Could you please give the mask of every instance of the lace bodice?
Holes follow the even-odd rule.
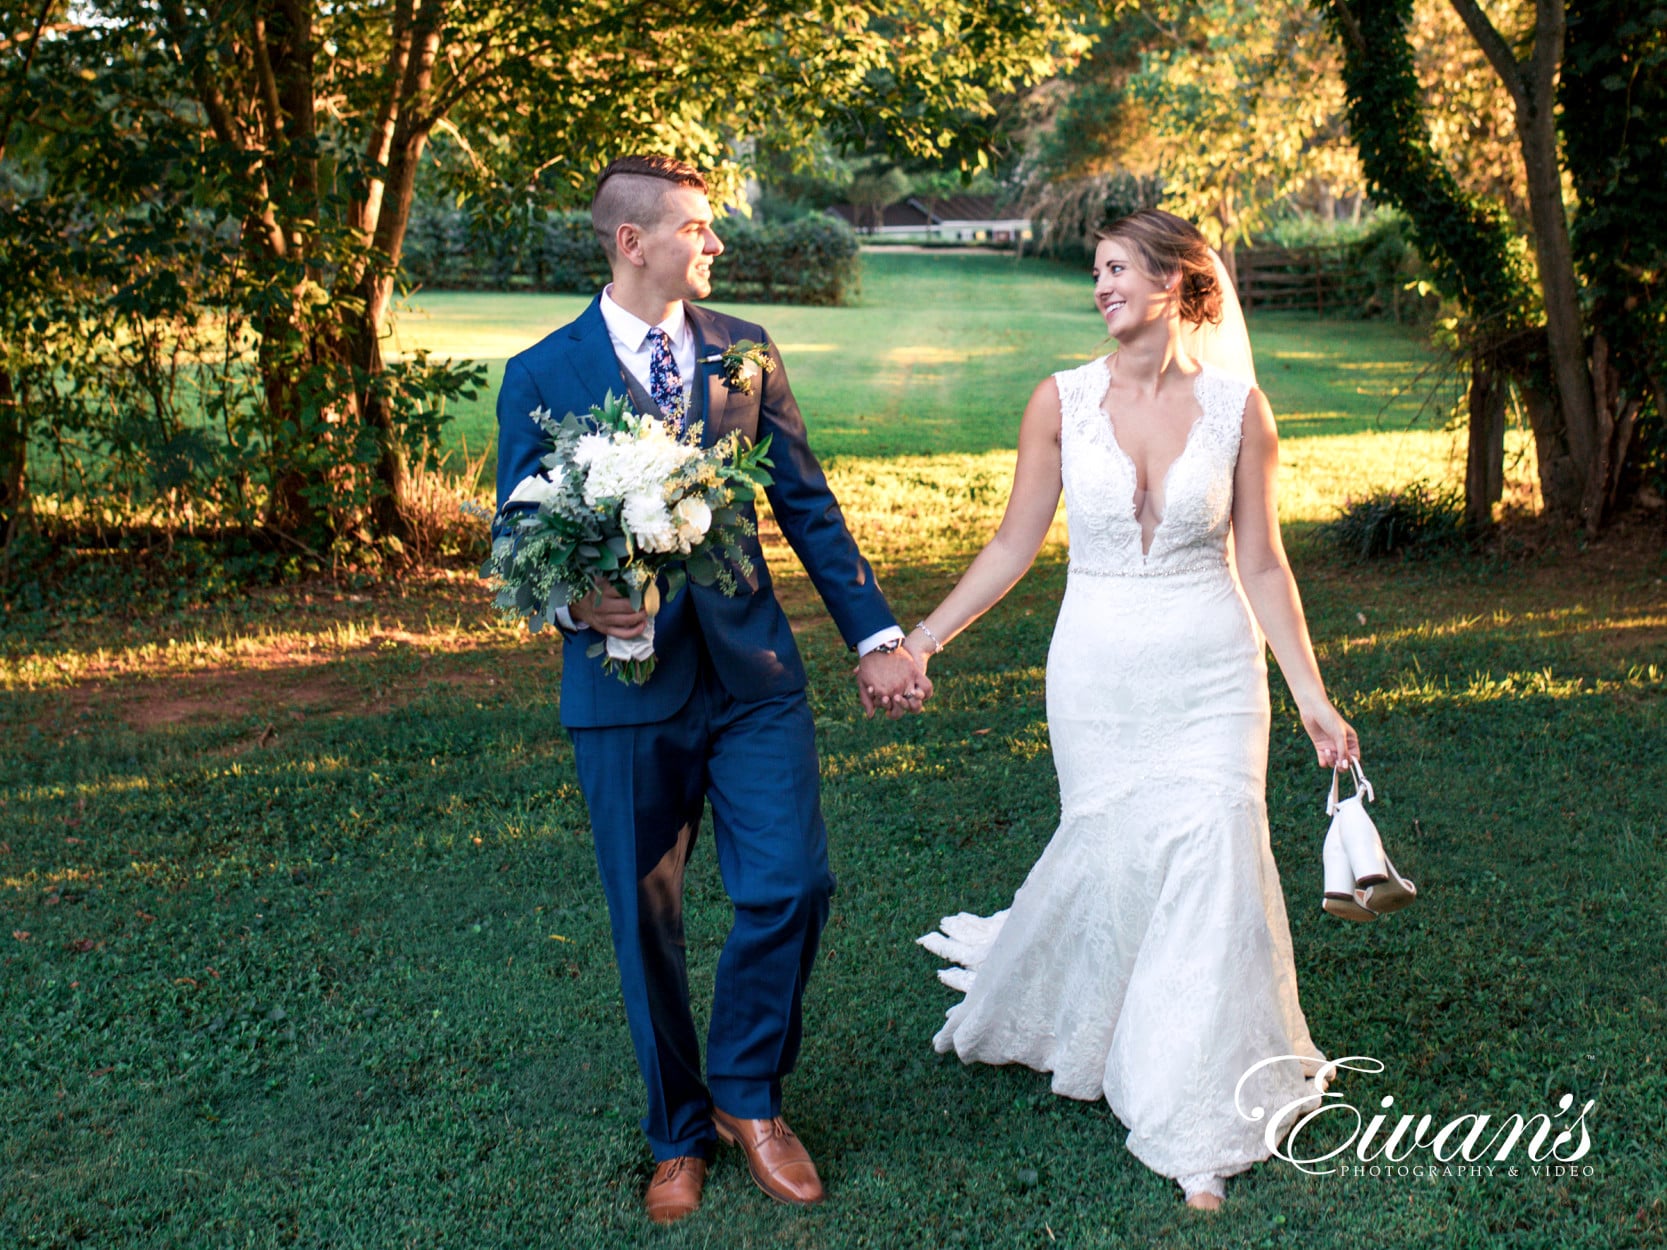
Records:
[[[1248,384],[1206,365],[1197,376],[1194,389],[1202,412],[1163,482],[1164,516],[1152,536],[1149,553],[1142,550],[1142,529],[1135,510],[1136,468],[1116,440],[1111,417],[1101,407],[1110,382],[1105,359],[1095,359],[1082,367],[1054,374],[1061,398],[1061,460],[1070,539],[1070,565],[1073,572],[1105,576],[1164,576],[1223,567]]]

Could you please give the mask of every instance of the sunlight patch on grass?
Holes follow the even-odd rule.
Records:
[[[521,626],[505,621],[491,610],[484,584],[480,592],[480,615],[473,619],[461,617],[450,623],[428,622],[426,628],[376,617],[360,621],[322,622],[313,630],[275,628],[270,624],[239,633],[234,625],[218,636],[203,634],[78,651],[16,650],[0,657],[0,691],[60,689],[87,681],[137,676],[156,677],[192,674],[206,679],[240,673],[277,673],[304,670],[343,660],[384,658],[405,649],[431,655],[499,645],[518,636]]]
[[[22,875],[0,878],[0,886],[18,892],[27,892],[39,889],[49,893],[67,885],[87,885],[93,883],[98,875],[95,870],[83,867],[70,867],[50,870],[33,870]]]
[[[883,359],[890,363],[912,366],[921,365],[946,365],[967,363],[975,359],[984,359],[994,356],[1014,354],[1018,347],[1011,345],[1005,346],[986,344],[961,348],[948,347],[940,344],[921,344],[895,347],[887,351]]]
[[[1536,670],[1512,670],[1497,676],[1490,672],[1475,673],[1459,678],[1433,676],[1416,669],[1387,678],[1372,690],[1361,695],[1354,703],[1362,712],[1384,713],[1418,707],[1485,705],[1534,697],[1567,700],[1607,696],[1623,692],[1634,694],[1661,693],[1667,688],[1662,671],[1654,665],[1632,667],[1622,678],[1614,679],[1559,675],[1551,665]]]
[[[823,754],[821,772],[825,779],[852,776],[866,776],[896,778],[905,776],[922,778],[948,776],[944,765],[930,762],[925,751],[919,744],[892,741],[863,753],[839,753],[827,752]]]

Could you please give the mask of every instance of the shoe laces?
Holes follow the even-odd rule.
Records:
[[[692,1167],[695,1161],[692,1157],[683,1156],[672,1159],[656,1179],[654,1184],[665,1184],[670,1182]]]
[[[768,1121],[763,1134],[764,1139],[796,1140],[796,1136],[786,1124],[784,1119],[779,1116]]]

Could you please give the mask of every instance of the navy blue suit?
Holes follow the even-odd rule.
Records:
[[[755,538],[747,543],[758,577],[735,598],[691,583],[655,617],[656,672],[643,687],[628,686],[585,653],[602,635],[582,628],[564,641],[560,703],[590,814],[633,1044],[649,1097],[644,1126],[657,1159],[712,1153],[711,1105],[744,1119],[779,1115],[781,1081],[794,1064],[800,1041],[800,1004],[832,892],[804,667]],[[717,364],[698,364],[689,410],[708,443],[737,428],[756,442],[769,436],[774,484],[766,493],[779,528],[796,551],[850,646],[896,623],[806,441],[805,428],[774,345],[775,370],[756,379],[751,396],[729,388]],[[579,318],[508,361],[498,400],[500,507],[521,480],[538,470],[544,436],[528,414],[541,405],[559,417],[631,390],[640,409],[652,403],[624,377],[597,300]],[[711,800],[719,866],[736,918],[718,965],[704,1079],[688,1000],[682,914],[683,871],[707,800]],[[768,341],[762,327],[687,304],[699,359],[741,340]]]

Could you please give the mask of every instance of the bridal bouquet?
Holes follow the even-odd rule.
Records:
[[[698,423],[677,434],[658,418],[633,413],[624,399],[609,395],[601,406],[557,420],[543,407],[530,413],[552,442],[539,472],[520,481],[504,505],[534,504],[495,544],[481,574],[497,583],[496,605],[508,615],[527,619],[533,633],[554,622],[556,610],[595,593],[598,580],[610,585],[651,617],[646,632],[634,639],[608,637],[587,652],[603,658],[604,668],[629,684],[644,684],[654,670],[653,619],[661,604],[660,578],[668,601],[690,580],[734,596],[740,589],[736,574],[750,581],[754,567],[740,543],[757,531],[740,506],[769,484],[768,438],[754,446],[735,431],[704,449]]]

